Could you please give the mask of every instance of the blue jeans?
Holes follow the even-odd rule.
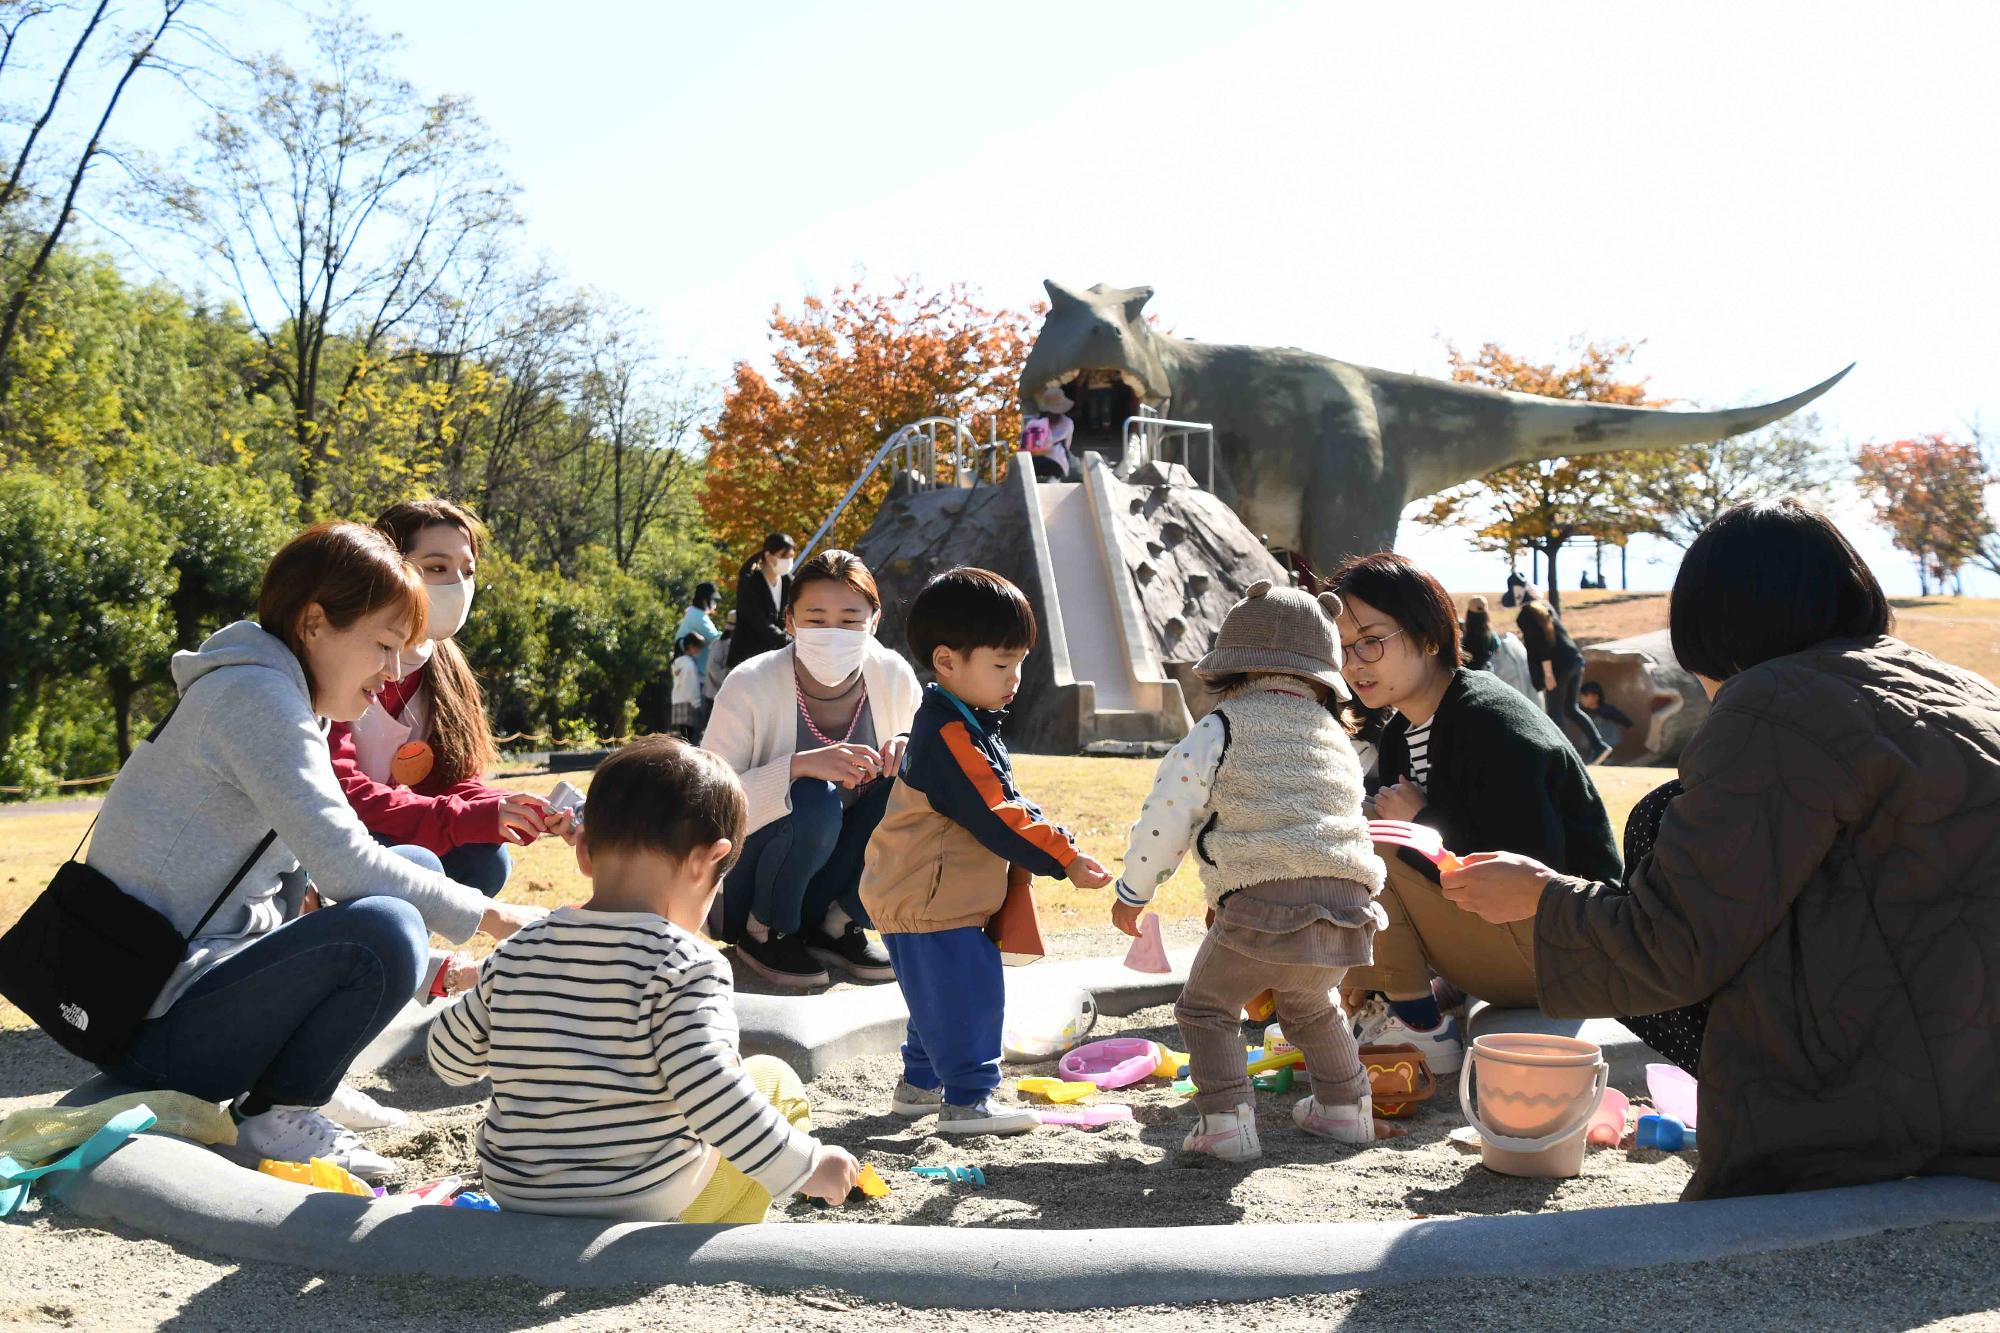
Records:
[[[399,847],[384,835],[374,834],[375,841],[386,847],[390,847],[426,868],[441,872],[455,881],[476,889],[489,898],[497,896],[511,876],[512,860],[510,848],[504,843],[463,843],[441,856],[424,849],[412,846]]]
[[[384,1029],[416,990],[428,959],[429,930],[416,908],[398,899],[365,896],[295,918],[201,974],[166,1013],[143,1024],[125,1055],[105,1072],[139,1089],[166,1088],[218,1103],[248,1092],[253,1102],[319,1107],[330,1099],[359,1052]],[[428,852],[398,848],[412,860],[422,863]]]
[[[999,1087],[1005,998],[1003,968],[998,948],[979,926],[924,933],[883,933],[882,938],[910,1013],[903,1050],[904,1078],[918,1088],[942,1088],[945,1101],[958,1106],[974,1106]]]
[[[790,787],[792,813],[756,831],[747,838],[741,858],[724,881],[724,939],[740,939],[746,919],[753,914],[775,934],[796,934],[806,925],[817,926],[836,902],[853,918],[866,926],[868,919],[859,899],[859,886],[866,845],[884,814],[892,781],[876,780],[851,806],[844,806],[836,784],[816,779],[798,779]]]

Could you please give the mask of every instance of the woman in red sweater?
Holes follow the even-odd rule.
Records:
[[[551,810],[542,798],[486,785],[482,775],[497,759],[479,685],[453,635],[464,625],[472,599],[484,530],[476,516],[447,500],[429,499],[395,504],[374,525],[391,537],[422,576],[430,602],[430,640],[405,656],[406,674],[374,696],[372,707],[352,724],[333,723],[328,736],[336,777],[362,823],[384,844],[422,847],[437,856],[442,872],[491,896],[498,895],[512,871],[509,847],[567,831],[568,816]]]

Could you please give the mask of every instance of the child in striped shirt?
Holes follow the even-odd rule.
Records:
[[[631,743],[603,762],[594,775],[576,860],[594,888],[587,905],[560,909],[512,936],[489,960],[476,987],[435,1021],[428,1042],[429,1063],[448,1084],[466,1085],[490,1075],[493,1095],[477,1141],[485,1190],[505,1209],[632,1221],[761,1222],[773,1197],[798,1192],[837,1203],[848,1197],[859,1168],[851,1154],[813,1139],[806,1094],[793,1071],[772,1057],[739,1058],[730,966],[698,932],[742,837],[748,808],[736,775],[718,759],[673,737],[654,736]]]

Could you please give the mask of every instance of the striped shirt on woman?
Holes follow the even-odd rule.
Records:
[[[505,1209],[666,1221],[678,1216],[713,1175],[718,1154],[778,1198],[797,1189],[812,1171],[817,1143],[788,1123],[752,1083],[739,1062],[730,967],[713,947],[654,914],[563,908],[515,933],[486,963],[479,984],[431,1025],[429,1063],[446,1083],[463,1086],[490,1075],[493,1095],[477,1141],[484,1187]]]

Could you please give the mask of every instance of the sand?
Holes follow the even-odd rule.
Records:
[[[1503,1177],[1483,1169],[1477,1154],[1446,1139],[1459,1123],[1454,1086],[1411,1121],[1409,1138],[1358,1149],[1306,1136],[1291,1123],[1290,1107],[1305,1090],[1256,1096],[1265,1157],[1245,1168],[1181,1152],[1193,1111],[1165,1080],[1155,1079],[1093,1099],[1132,1106],[1135,1121],[1094,1130],[1049,1127],[1024,1135],[945,1139],[886,1113],[901,1063],[889,1056],[848,1061],[812,1084],[816,1132],[874,1165],[892,1187],[891,1198],[829,1210],[798,1198],[775,1205],[770,1216],[817,1224],[927,1224],[1063,1228],[1388,1220],[1539,1211],[1674,1200],[1692,1173],[1691,1156],[1599,1148],[1589,1152],[1582,1177],[1564,1182]],[[376,1149],[408,1163],[412,1180],[478,1173],[473,1143],[484,1105],[473,1090],[424,1089],[400,1072],[381,1083],[378,1095],[418,1114],[418,1125],[371,1136]],[[1159,1007],[1122,1019],[1102,1019],[1095,1035],[1131,1035],[1178,1042],[1169,1007]],[[989,1179],[985,1188],[917,1178],[909,1168],[930,1165],[978,1165]],[[1056,1073],[1053,1062],[1005,1067],[1009,1096],[1016,1075]]]
[[[270,1264],[249,1264],[84,1225],[39,1202],[0,1226],[0,1328],[214,1328],[281,1327],[420,1329],[895,1329],[951,1323],[967,1330],[1184,1330],[1197,1326],[1272,1329],[1596,1326],[1763,1329],[1784,1322],[1817,1328],[2000,1328],[2000,1227],[1949,1227],[1880,1236],[1802,1253],[1542,1281],[1458,1283],[1449,1278],[1392,1291],[1222,1306],[1198,1304],[1198,1291],[1156,1308],[1049,1315],[919,1312],[830,1292],[772,1293],[742,1286],[564,1293],[511,1284],[363,1280]],[[1494,1175],[1444,1136],[1458,1123],[1453,1092],[1444,1088],[1402,1141],[1355,1149],[1304,1137],[1288,1119],[1295,1094],[1258,1096],[1264,1159],[1239,1168],[1180,1154],[1189,1108],[1160,1081],[1099,1097],[1133,1105],[1136,1122],[1095,1131],[1045,1129],[1026,1136],[945,1141],[885,1114],[899,1062],[880,1056],[839,1065],[812,1086],[820,1132],[876,1165],[894,1187],[890,1200],[825,1210],[798,1200],[773,1207],[772,1220],[799,1226],[802,1245],[818,1225],[1092,1226],[1402,1219],[1579,1208],[1674,1199],[1691,1171],[1688,1157],[1595,1148],[1576,1181],[1524,1181]],[[410,1129],[371,1135],[374,1145],[409,1162],[409,1180],[477,1171],[472,1139],[484,1107],[480,1089],[448,1089],[414,1065],[358,1080],[417,1119]],[[0,1111],[51,1101],[88,1072],[36,1033],[0,1033]],[[988,1172],[987,1188],[930,1182],[907,1174],[910,1165],[977,1164]],[[1169,1009],[1102,1021],[1097,1036],[1121,1031],[1173,1039]],[[1046,1066],[1008,1067],[1009,1076],[1045,1072]]]

